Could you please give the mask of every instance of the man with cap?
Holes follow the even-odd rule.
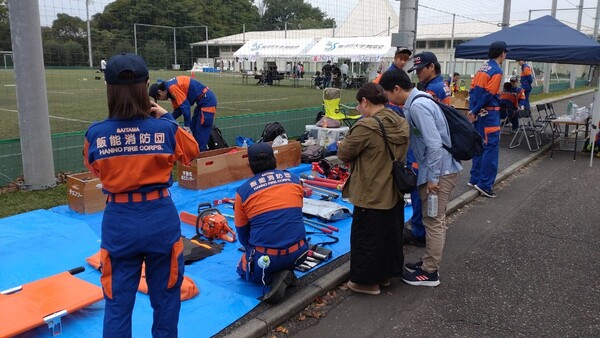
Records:
[[[419,81],[425,84],[425,91],[438,101],[450,105],[450,100],[451,94],[450,89],[441,76],[441,66],[439,63],[435,54],[431,52],[427,51],[417,54],[413,57],[413,66],[407,71],[410,72],[416,71]]]
[[[248,147],[248,161],[254,176],[241,185],[237,190],[235,198],[234,218],[239,241],[245,249],[237,268],[238,274],[246,280],[264,286],[265,293],[262,300],[274,304],[283,300],[286,288],[295,282],[293,268],[303,262],[306,257],[308,247],[302,214],[303,200],[303,190],[298,176],[289,172],[276,169],[276,159],[270,143],[260,142]]]
[[[525,95],[525,108],[530,110],[530,103],[529,99],[530,93],[532,89],[533,79],[533,74],[531,68],[526,64],[524,60],[517,60],[517,61],[521,67],[520,79],[521,87],[524,91]]]
[[[403,69],[406,65],[412,53],[408,48],[401,47],[397,47],[395,53],[393,62],[390,66],[386,71],[388,71],[396,69]],[[378,77],[373,80],[374,83],[379,83],[381,77],[383,73],[383,72],[377,76]]]
[[[83,153],[85,166],[101,180],[103,192],[108,195],[102,219],[100,252],[102,276],[100,280],[103,287],[105,306],[103,337],[132,337],[132,313],[144,262],[151,306],[153,311],[152,337],[177,337],[177,328],[181,303],[180,296],[184,270],[183,249],[179,216],[168,189],[173,183],[171,175],[174,163],[180,160],[187,164],[199,155],[198,145],[192,136],[179,127],[171,115],[155,103],[151,103],[146,93],[149,75],[145,62],[140,56],[133,54],[123,54],[110,57],[105,70],[105,78],[107,85],[108,116],[106,120],[92,124],[86,132]]]
[[[189,129],[199,145],[200,151],[208,150],[208,143],[212,126],[215,118],[217,103],[217,99],[214,93],[205,85],[198,81],[187,76],[179,76],[164,82],[156,83],[151,85],[149,91],[149,96],[156,100],[165,100],[170,99],[174,110],[172,114],[175,119],[182,115],[184,118],[184,126]],[[190,119],[191,106],[196,104],[193,115]]]
[[[482,155],[473,157],[471,175],[468,185],[474,187],[484,196],[490,198],[497,198],[496,194],[492,188],[497,174],[498,164],[500,130],[499,97],[502,81],[502,70],[500,66],[506,58],[506,52],[510,51],[504,41],[496,41],[491,44],[488,51],[489,60],[477,72],[471,84],[471,88],[469,92],[469,111],[467,117],[475,124],[475,128],[484,140],[484,149]]]

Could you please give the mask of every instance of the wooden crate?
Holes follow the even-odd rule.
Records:
[[[248,163],[248,154],[246,148],[238,147],[230,147],[228,148],[219,149],[203,152],[188,166],[178,161],[178,182],[181,187],[194,190],[205,189],[252,177],[253,175]],[[274,147],[274,154],[277,160],[277,169],[284,169],[296,166],[300,164],[301,147],[300,142],[294,141],[285,145]]]
[[[68,204],[71,209],[79,213],[84,214],[93,213],[104,210],[107,196],[102,191],[102,185],[99,179],[89,172],[86,172],[67,176],[68,194]]]

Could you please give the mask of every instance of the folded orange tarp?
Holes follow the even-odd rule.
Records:
[[[22,285],[22,289],[11,294],[0,294],[0,337],[13,336],[45,324],[44,317],[64,310],[68,314],[90,305],[103,299],[102,288],[73,276],[68,271],[58,274]]]

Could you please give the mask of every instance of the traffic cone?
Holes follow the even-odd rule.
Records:
[[[191,72],[191,76],[190,76],[193,80],[195,77],[193,69],[189,72]]]

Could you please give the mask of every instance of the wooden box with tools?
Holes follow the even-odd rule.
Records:
[[[205,189],[235,181],[242,180],[253,176],[252,172],[248,164],[248,154],[246,148],[238,147],[230,147],[203,152],[188,166],[178,161],[178,180],[181,187],[194,190]],[[274,154],[277,160],[277,169],[284,169],[299,165],[300,164],[301,144],[297,141],[287,143],[289,144],[274,147]]]
[[[102,185],[99,179],[95,175],[90,172],[76,174],[67,176],[68,198],[68,204],[71,209],[79,213],[84,214],[93,213],[104,210],[107,197],[102,191]]]
[[[466,100],[466,98],[452,97],[451,98],[451,106],[452,106],[458,109],[468,109],[469,107],[469,101]]]

